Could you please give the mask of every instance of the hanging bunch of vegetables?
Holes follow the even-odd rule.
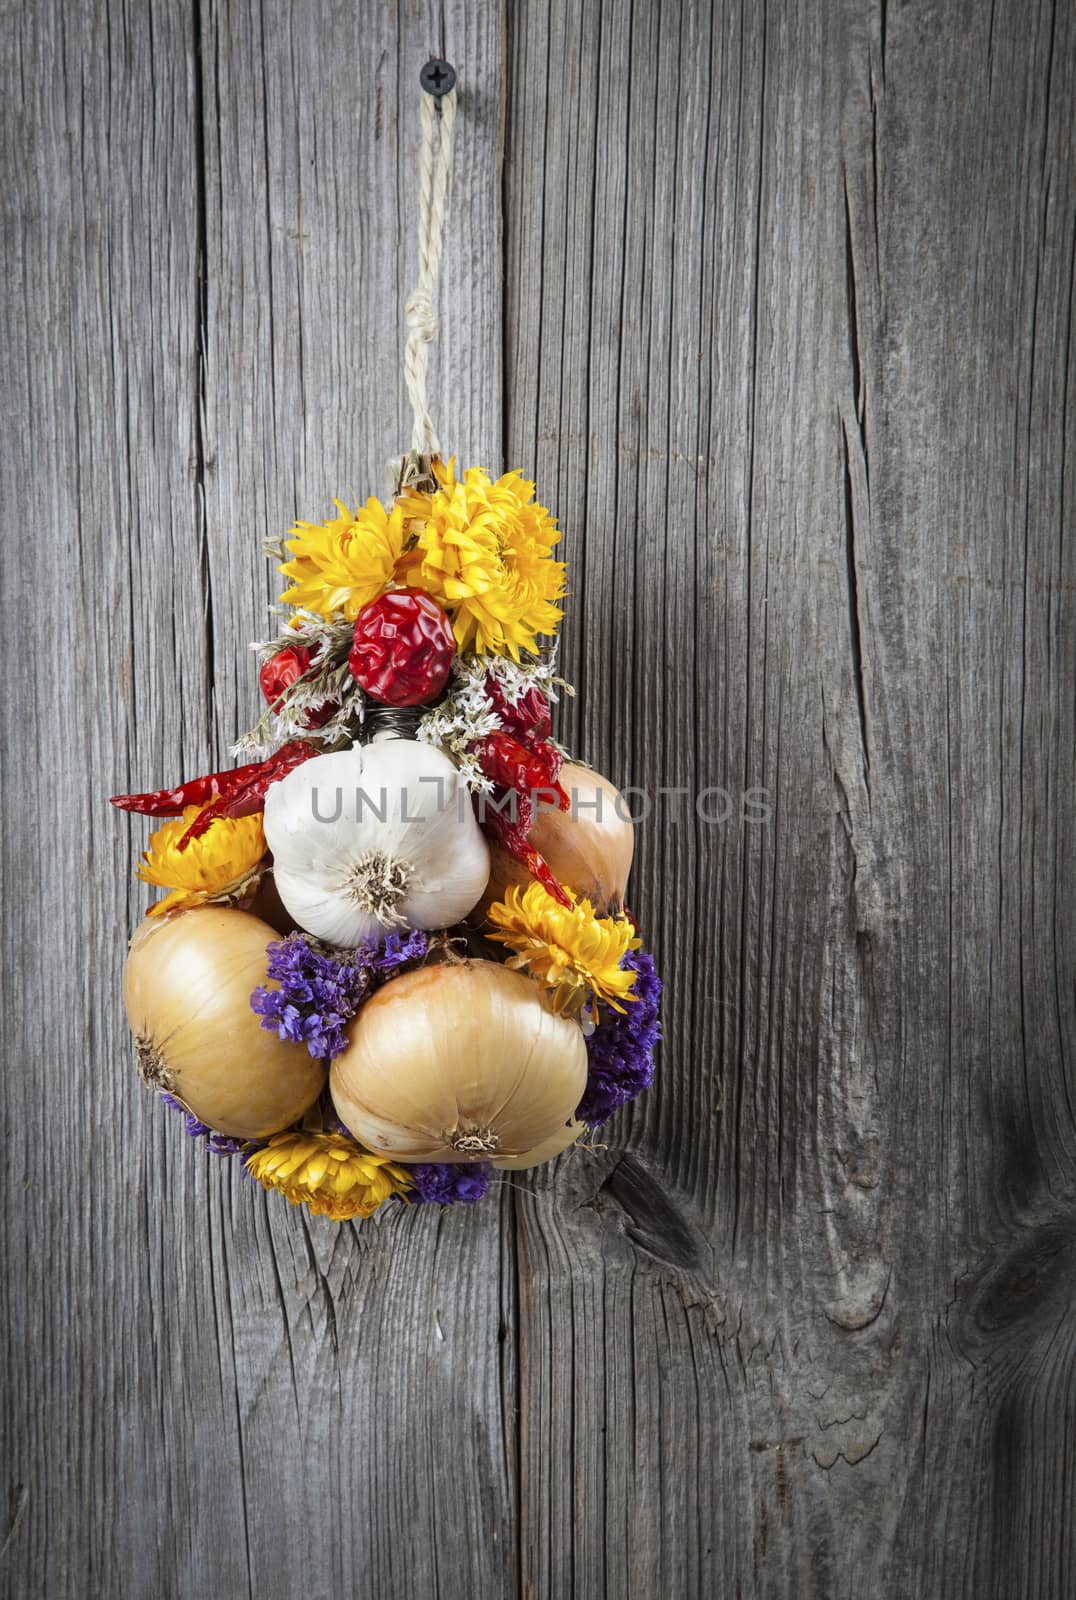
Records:
[[[151,837],[137,876],[168,891],[133,936],[124,993],[141,1075],[215,1155],[239,1157],[256,1182],[337,1221],[370,1215],[385,1203],[471,1203],[483,1197],[496,1170],[530,1168],[570,1148],[651,1083],[661,984],[623,902],[633,849],[633,824],[613,785],[570,759],[552,736],[551,708],[564,684],[552,664],[566,581],[556,522],[518,472],[498,477],[443,461],[425,395],[456,106],[455,69],[434,59],[420,73],[419,281],[407,302],[404,378],[413,413],[412,448],[400,464],[391,505],[372,498],[321,523],[298,522],[277,554],[285,579],[279,635],[258,647],[264,715],[233,749],[242,764],[153,793],[115,796],[117,807],[167,820]]]
[[[560,687],[551,658],[566,583],[555,523],[527,481],[414,454],[404,459],[393,504],[345,508],[324,524],[298,523],[286,541],[281,632],[258,649],[265,715],[235,748],[243,764],[157,792],[114,797],[117,807],[163,819],[137,869],[140,879],[167,891],[132,938],[124,995],[141,1075],[218,1154],[238,1156],[258,1183],[335,1220],[368,1216],[386,1201],[453,1203],[481,1199],[495,1170],[531,1167],[573,1146],[651,1082],[660,984],[623,902],[633,849],[633,826],[613,785],[569,759],[552,737],[551,706]]]

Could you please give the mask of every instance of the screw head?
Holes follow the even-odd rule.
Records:
[[[420,85],[424,91],[439,99],[446,95],[454,88],[456,81],[455,70],[450,63],[440,58],[431,58],[422,68],[420,74]]]

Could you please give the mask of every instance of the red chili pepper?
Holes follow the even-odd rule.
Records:
[[[286,691],[308,672],[312,663],[311,651],[303,645],[294,645],[283,648],[263,663],[259,670],[259,683],[263,694],[273,710],[278,710]]]
[[[505,732],[495,730],[473,746],[480,770],[495,784],[495,793],[490,802],[479,808],[480,822],[486,832],[515,860],[519,862],[563,905],[570,906],[572,901],[528,836],[533,823],[536,801],[555,802],[557,809],[568,810],[571,799],[556,780],[564,759],[553,746],[541,740],[530,749]]]
[[[534,879],[540,882],[557,901],[568,908],[574,903],[543,857],[527,839],[527,826],[522,826],[520,820],[513,820],[507,811],[498,811],[493,804],[479,805],[479,816],[482,827],[512,858],[522,864]],[[498,801],[505,797],[499,795]]]
[[[318,652],[301,645],[291,645],[283,648],[262,664],[259,673],[260,687],[272,710],[279,711],[287,690],[308,674],[317,661]],[[328,700],[308,712],[304,720],[307,728],[314,730],[322,726],[339,708],[339,701]]]
[[[177,848],[184,850],[192,838],[200,837],[219,816],[238,817],[253,814],[263,808],[264,797],[269,785],[306,760],[320,753],[320,747],[312,742],[296,740],[284,745],[267,759],[190,780],[171,789],[140,794],[113,796],[110,802],[119,809],[159,817],[179,817],[187,806],[196,805],[207,808],[185,833]]]
[[[564,759],[553,746],[545,743],[536,748],[527,748],[504,731],[495,731],[478,742],[475,748],[477,762],[484,775],[501,788],[515,791],[519,796],[531,798],[539,793],[549,795],[555,800],[557,809],[568,810],[571,799],[556,780]]]
[[[505,731],[522,744],[532,749],[545,743],[551,734],[551,714],[549,700],[538,688],[532,687],[514,704],[509,703],[501,686],[494,677],[488,676],[485,681],[485,692],[501,722]]]
[[[139,794],[118,795],[111,797],[110,803],[119,809],[157,817],[173,817],[181,815],[186,807],[193,804],[204,805],[240,788],[263,764],[259,761],[228,770],[209,774],[180,784],[173,788]]]
[[[202,836],[216,820],[222,817],[237,818],[252,815],[264,809],[264,798],[269,787],[307,760],[321,753],[319,747],[307,741],[290,741],[261,763],[253,764],[255,769],[241,784],[232,788],[228,794],[222,795],[197,817],[178,843],[177,849],[183,852],[193,840]]]

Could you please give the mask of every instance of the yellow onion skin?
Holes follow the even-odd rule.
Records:
[[[575,1144],[585,1131],[585,1125],[572,1119],[568,1124],[558,1129],[555,1134],[535,1148],[520,1155],[493,1159],[493,1166],[501,1170],[518,1171],[529,1170],[551,1160]]]
[[[497,962],[473,960],[427,965],[391,981],[365,1003],[351,1027],[349,1047],[331,1064],[330,1085],[336,1110],[349,1131],[372,1151],[403,1163],[480,1161],[525,1154],[557,1134],[576,1109],[585,1087],[587,1061],[584,1037],[576,1020],[554,1015],[543,990],[531,979]]]
[[[285,1042],[263,1028],[249,1004],[253,989],[266,984],[267,946],[279,937],[272,927],[251,914],[232,908],[205,906],[144,921],[134,935],[124,975],[124,998],[128,1021],[137,1043],[140,1072],[150,1086],[172,1095],[210,1128],[235,1138],[262,1139],[291,1125],[313,1105],[324,1087],[326,1071],[301,1044]]]
[[[565,763],[558,780],[573,802],[571,811],[540,809],[527,836],[559,881],[579,897],[589,899],[598,915],[621,913],[634,852],[634,830],[628,807],[613,784],[597,772],[573,763]],[[478,909],[483,918],[491,904],[503,898],[507,886],[526,887],[532,880],[526,867],[509,856],[500,846],[492,845],[489,883]]]

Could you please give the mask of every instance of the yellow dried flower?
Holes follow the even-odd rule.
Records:
[[[533,502],[535,486],[513,471],[494,481],[481,468],[469,468],[459,482],[453,461],[433,464],[440,487],[433,495],[409,489],[398,502],[408,527],[418,535],[417,548],[408,563],[407,583],[426,590],[449,614],[459,650],[510,655],[518,661],[520,650],[538,651],[538,634],[554,634],[563,612],[556,603],[565,593],[565,564],[552,559],[551,551],[562,536],[547,509]]]
[[[584,899],[565,908],[541,884],[535,881],[522,891],[514,886],[507,889],[504,900],[489,906],[488,919],[496,930],[489,937],[515,952],[505,964],[514,968],[523,968],[552,991],[554,1011],[571,1014],[581,1009],[589,996],[623,1013],[622,1001],[634,999],[635,970],[621,966],[624,956],[642,945],[627,919],[597,917],[590,902]]]
[[[341,515],[323,524],[298,522],[286,544],[294,558],[279,567],[281,573],[292,580],[292,587],[281,596],[284,603],[304,608],[327,618],[339,614],[353,622],[361,609],[379,596],[393,583],[406,540],[403,512],[396,506],[389,512],[376,498],[369,498],[363,508],[353,513],[343,503],[333,500]]]
[[[338,1133],[295,1130],[275,1135],[246,1161],[247,1170],[264,1188],[280,1190],[291,1204],[306,1204],[314,1215],[325,1215],[336,1221],[369,1216],[392,1194],[404,1194],[414,1185],[405,1168],[361,1148],[348,1136]]]
[[[219,818],[199,837],[192,839],[184,850],[177,848],[184,835],[206,808],[196,805],[186,807],[181,817],[170,820],[153,833],[135,874],[141,881],[172,890],[166,898],[149,909],[149,916],[158,916],[176,909],[185,909],[211,901],[237,899],[254,889],[258,876],[257,869],[267,851],[260,813],[239,819]]]

